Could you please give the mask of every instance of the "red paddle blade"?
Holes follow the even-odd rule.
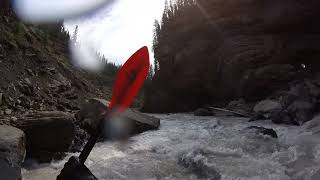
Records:
[[[133,100],[138,93],[144,82],[147,76],[149,69],[150,64],[149,62],[149,58],[148,47],[144,46],[131,56],[122,67],[118,74],[113,88],[113,92],[111,102],[109,108],[111,109],[116,107],[119,112],[123,111],[130,106]]]

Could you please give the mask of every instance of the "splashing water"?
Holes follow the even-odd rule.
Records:
[[[230,117],[219,118],[215,117],[195,117],[190,114],[172,114],[170,115],[153,115],[161,118],[161,126],[159,130],[146,132],[133,137],[127,143],[115,142],[106,142],[97,144],[90,156],[86,164],[100,180],[109,179],[212,179],[235,180],[303,180],[316,179],[319,174],[320,162],[320,146],[318,134],[312,134],[311,130],[318,125],[310,124],[306,127],[297,127],[271,124],[267,121],[261,122],[248,123],[247,119]],[[65,161],[60,161],[30,170],[23,169],[23,179],[55,179]],[[272,128],[278,133],[278,139],[253,133],[245,130],[245,128],[252,125]]]

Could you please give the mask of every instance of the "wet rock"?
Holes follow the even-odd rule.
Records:
[[[57,111],[50,112],[38,112],[27,114],[21,117],[18,117],[18,120],[15,125],[21,129],[26,133],[27,143],[28,155],[37,157],[37,153],[44,152],[48,152],[48,154],[58,152],[64,152],[68,151],[74,137],[75,133],[75,128],[73,122],[73,117],[71,114]]]
[[[116,129],[120,131],[124,130],[125,132],[120,133],[130,134],[130,135],[143,132],[149,130],[158,129],[161,121],[157,118],[143,114],[139,112],[128,109],[128,110],[115,117],[117,120],[106,122],[111,124],[105,124],[106,128],[110,130],[110,126],[111,127],[115,126],[117,127],[122,127]],[[93,98],[83,105],[76,115],[76,119],[80,122],[80,126],[87,130],[91,134],[95,133],[99,126],[99,121],[106,116],[108,106],[109,102],[103,99]],[[110,135],[110,131],[106,134],[109,136]],[[113,132],[115,132],[113,128]]]
[[[0,179],[6,180],[21,179],[21,163],[23,162],[25,155],[26,150],[25,147],[25,136],[24,132],[18,129],[11,126],[4,125],[0,125]]]
[[[265,100],[258,102],[253,109],[254,113],[252,118],[248,121],[251,122],[251,121],[264,120],[269,119],[273,113],[274,112],[282,109],[281,105],[278,101],[270,100]]]
[[[270,118],[271,119],[273,123],[278,124],[297,125],[299,125],[299,124],[293,117],[292,119],[292,115],[286,110],[276,110],[271,113]]]
[[[297,100],[293,102],[288,108],[289,113],[292,115],[293,120],[299,123],[299,125],[301,125],[306,122],[312,119],[314,112],[314,106],[312,103],[305,101]]]
[[[195,109],[194,114],[196,116],[213,116],[214,114],[210,109],[204,108],[200,108],[196,110]]]
[[[148,130],[154,130],[159,128],[160,124],[160,119],[159,119],[155,117],[144,114],[141,113],[131,109],[128,109],[120,115],[125,121],[129,121],[130,122],[132,126],[132,131],[131,129],[130,134],[136,134],[141,133]]]
[[[266,135],[274,138],[278,138],[277,133],[272,129],[262,127],[256,126],[251,126],[246,129],[251,130],[252,130],[256,132],[258,134]]]
[[[281,104],[279,102],[272,100],[265,100],[261,101],[257,104],[255,105],[253,111],[254,109],[254,112],[270,113],[271,112],[278,109],[281,109]]]

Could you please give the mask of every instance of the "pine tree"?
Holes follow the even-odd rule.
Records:
[[[75,43],[77,42],[78,30],[78,25],[76,25],[75,29],[72,36],[71,40]]]

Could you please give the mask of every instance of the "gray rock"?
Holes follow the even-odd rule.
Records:
[[[272,100],[265,100],[261,101],[257,104],[255,105],[253,110],[255,111],[253,112],[259,113],[257,112],[269,113],[275,110],[280,109],[281,109],[281,104],[279,102]]]
[[[298,125],[300,124],[296,121],[295,120],[290,113],[286,110],[276,110],[271,113],[270,118],[271,119],[273,123],[278,124],[283,124],[294,125]]]
[[[195,109],[194,114],[196,116],[213,116],[214,114],[212,111],[206,108],[200,108],[196,110]]]
[[[315,107],[314,106],[312,103],[305,101],[300,100],[296,100],[288,107],[288,111],[291,115],[294,120],[295,121],[299,123],[300,125],[312,119],[314,112]]]
[[[88,101],[88,102],[82,105],[82,106],[79,111],[75,114],[76,119],[80,122],[80,126],[82,127],[91,134],[95,133],[95,132],[98,128],[99,124],[98,124],[100,119],[103,118],[104,118],[104,116],[107,112],[107,110],[109,102],[103,99],[94,98],[89,100]]]
[[[256,126],[251,126],[247,128],[247,129],[255,131],[257,134],[267,135],[273,138],[278,138],[277,133],[272,129],[262,127]]]
[[[14,127],[5,125],[0,125],[0,179],[4,179],[2,180],[9,179],[7,180],[16,179],[21,179],[21,163],[23,162],[25,155],[26,150],[25,139],[25,135],[23,131]]]
[[[26,134],[27,139],[28,155],[32,156],[38,153],[45,154],[42,152],[48,152],[47,154],[59,152],[66,152],[71,144],[75,134],[75,128],[73,122],[73,118],[72,114],[56,111],[50,112],[39,112],[28,114],[18,118],[16,122],[15,126],[23,130]]]
[[[141,113],[131,109],[128,109],[120,115],[125,121],[127,121],[131,122],[132,126],[132,129],[131,134],[135,134],[145,132],[143,131],[158,129],[160,125],[160,119],[159,119],[155,117],[144,114]]]
[[[106,137],[114,136],[114,134],[120,134],[123,136],[131,135],[143,132],[148,130],[152,130],[157,129],[160,125],[160,119],[129,109],[128,110],[116,116],[109,121],[104,124],[106,132],[105,135]],[[91,134],[97,131],[99,124],[100,119],[105,118],[109,102],[103,99],[93,98],[83,105],[78,113],[76,113],[76,119],[80,122],[80,126],[84,128]]]

